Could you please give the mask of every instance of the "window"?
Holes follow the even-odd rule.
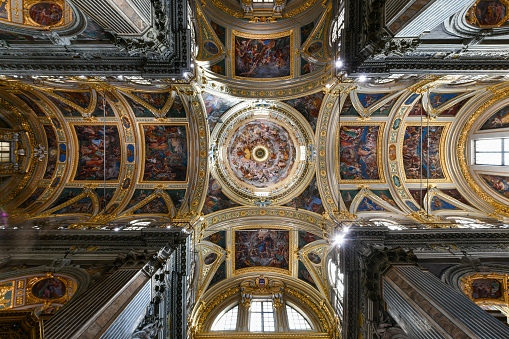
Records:
[[[250,314],[250,319],[249,330],[253,332],[271,332],[275,331],[275,324],[273,310],[273,306],[271,301],[253,301],[251,305]]]
[[[254,3],[271,3],[274,1],[272,0],[253,0]]]
[[[311,330],[311,327],[309,323],[300,312],[298,312],[295,308],[290,306],[287,303],[286,308],[288,320],[288,323],[290,330]]]
[[[234,307],[225,312],[224,312],[217,317],[212,326],[212,331],[228,331],[235,330],[237,326],[238,309],[238,305]]]
[[[509,166],[509,138],[492,138],[490,139],[479,139],[474,141],[474,149],[475,159],[474,163],[477,165],[486,165],[505,166]]]
[[[11,143],[9,142],[2,142],[4,141],[0,142],[0,163],[6,163],[11,162]]]

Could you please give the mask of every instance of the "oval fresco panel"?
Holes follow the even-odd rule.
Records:
[[[36,297],[40,299],[58,299],[66,295],[66,287],[63,281],[59,279],[55,278],[46,278],[36,283],[32,288],[32,294]]]
[[[214,55],[218,53],[219,51],[218,47],[213,42],[209,41],[205,41],[203,47],[204,45],[204,48],[209,54]]]
[[[323,45],[321,41],[316,41],[309,46],[308,51],[311,54],[317,53],[322,47],[322,45]]]
[[[205,265],[209,265],[213,263],[217,258],[218,257],[217,253],[211,253],[205,257],[204,262]]]
[[[321,259],[320,256],[315,253],[311,252],[309,253],[308,254],[308,258],[311,262],[315,264],[319,264],[321,263]]]
[[[29,14],[31,19],[36,23],[43,26],[51,26],[57,24],[62,18],[63,11],[61,6],[55,3],[47,2],[42,2],[44,3],[39,3],[32,6],[29,10]]]

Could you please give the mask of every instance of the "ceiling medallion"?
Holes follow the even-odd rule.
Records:
[[[294,198],[309,182],[313,174],[313,167],[310,161],[310,145],[313,139],[311,129],[308,123],[298,114],[286,106],[247,103],[243,105],[238,105],[232,110],[226,113],[223,118],[224,124],[218,124],[212,133],[212,137],[215,153],[213,160],[215,164],[212,174],[223,185],[223,192],[233,200],[241,204],[251,205],[283,204]]]

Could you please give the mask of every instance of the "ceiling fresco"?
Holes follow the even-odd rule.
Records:
[[[188,84],[167,79],[136,81],[103,77],[41,78],[0,76],[0,140],[11,140],[16,157],[8,169],[0,167],[11,178],[0,184],[0,205],[7,216],[3,228],[132,230],[183,227],[193,233],[196,261],[197,306],[210,304],[223,293],[239,292],[240,285],[261,277],[287,284],[294,298],[308,299],[327,310],[326,296],[331,292],[326,275],[335,228],[339,223],[402,228],[459,227],[458,218],[484,227],[509,220],[509,174],[506,166],[484,166],[475,164],[474,140],[509,136],[509,83],[504,79],[469,79],[462,76],[425,76],[407,75],[364,82],[334,77],[330,32],[332,7],[324,1],[290,1],[277,18],[247,18],[239,1],[197,1],[195,28],[194,74]],[[82,35],[99,40],[103,34],[91,20]],[[197,321],[208,306],[199,306],[193,319]]]

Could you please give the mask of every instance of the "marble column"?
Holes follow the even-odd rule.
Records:
[[[489,339],[500,339],[509,338],[509,327],[505,325],[484,311],[467,297],[442,281],[432,274],[412,265],[393,265],[382,274],[383,298],[387,305],[389,312],[409,337],[426,339],[436,338],[459,339],[466,338]]]

